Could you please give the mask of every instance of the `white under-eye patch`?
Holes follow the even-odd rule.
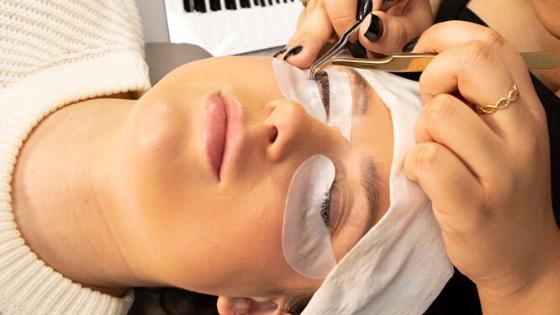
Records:
[[[289,265],[299,273],[313,279],[324,279],[336,265],[329,230],[325,224],[321,215],[322,205],[326,193],[331,187],[335,177],[335,168],[333,162],[325,156],[315,155],[303,163],[295,173],[289,188],[285,211],[282,242],[285,257]],[[280,89],[285,97],[300,104],[308,113],[323,122],[327,123],[327,115],[319,93],[316,80],[309,80],[308,70],[301,70],[277,59],[273,59],[273,66]],[[329,116],[328,125],[338,127],[345,138],[350,142],[352,121],[352,104],[351,87],[347,74],[335,68],[329,68],[327,72],[329,80]]]
[[[282,240],[284,255],[289,265],[296,271],[303,275],[313,279],[324,279],[336,265],[336,261],[332,249],[329,230],[322,218],[322,203],[335,178],[335,167],[332,161],[323,155],[314,155],[306,161],[298,168],[293,177],[288,191],[284,219]]]

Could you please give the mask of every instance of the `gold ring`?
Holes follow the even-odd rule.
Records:
[[[494,105],[487,105],[479,106],[481,105],[476,105],[478,114],[479,113],[483,113],[488,114],[494,113],[497,109],[503,109],[509,106],[510,102],[513,102],[517,100],[519,94],[517,86],[514,83],[513,88],[510,92],[509,91],[508,97],[502,98]]]
[[[301,0],[302,5],[305,7],[307,7],[307,5],[309,1],[310,0]]]

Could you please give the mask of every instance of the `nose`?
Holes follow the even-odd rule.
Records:
[[[321,143],[324,143],[327,129],[326,125],[306,112],[302,106],[295,102],[287,100],[283,100],[270,103],[270,113],[265,122],[269,136],[269,142],[266,153],[269,160],[277,163],[282,161],[292,154],[303,155],[308,155],[312,153],[318,153]]]

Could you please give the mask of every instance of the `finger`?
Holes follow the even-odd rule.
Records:
[[[465,226],[465,222],[471,221],[470,217],[475,214],[469,211],[462,211],[471,208],[482,199],[483,193],[482,186],[457,156],[443,145],[433,142],[425,142],[417,145],[407,154],[404,166],[406,176],[411,180],[417,182],[432,201],[433,207],[436,211],[434,213],[439,224],[443,231],[461,226]]]
[[[442,52],[428,64],[421,77],[420,83],[422,99],[425,104],[431,102],[434,97],[441,94],[453,94],[458,92],[469,103],[480,106],[497,103],[502,97],[507,97],[514,84],[513,78],[501,58],[485,43],[476,40],[449,49]],[[483,115],[483,118],[497,134],[504,136],[510,131],[528,114],[525,106],[514,103],[508,107],[490,115]]]
[[[458,99],[448,94],[440,94],[425,105],[416,120],[414,128],[415,138],[418,143],[429,142],[436,142],[443,145],[453,152],[471,172],[478,178],[492,178],[501,172],[501,168],[496,166],[495,156],[504,156],[507,151],[502,140],[481,120],[477,114]]]
[[[357,22],[356,18],[357,8],[357,0],[325,0],[324,4],[328,15],[331,22],[334,30],[336,34],[340,37],[350,28]]]
[[[304,8],[298,17],[297,23],[296,26],[296,31],[300,28],[304,21],[307,15],[307,10],[308,9]]]
[[[297,29],[298,31],[305,20],[305,19],[307,15],[307,11],[305,7],[304,7],[302,11],[300,13],[298,17],[297,23],[296,32],[290,39],[290,40],[286,46],[284,46],[284,48],[277,51],[275,53],[273,57],[275,58],[282,59],[284,58],[285,52],[289,49],[286,47],[291,47],[293,46],[289,46],[291,42],[295,41],[295,37],[297,36]]]
[[[450,48],[476,40],[482,42],[490,47],[508,67],[508,69],[515,83],[520,89],[520,95],[535,96],[534,91],[527,67],[523,59],[514,47],[508,42],[498,33],[490,28],[475,24],[461,21],[450,21],[436,24],[425,31],[416,45],[413,52],[434,52],[439,53]],[[539,103],[531,102],[529,106],[533,111],[542,112],[542,107]]]
[[[359,34],[359,39],[362,44],[367,50],[386,55],[397,52],[401,52],[404,45],[414,38],[420,36],[424,30],[428,28],[432,23],[431,10],[423,12],[421,11],[414,11],[406,15],[398,16],[391,15],[380,11],[375,11],[366,18],[360,28]]]
[[[305,18],[294,35],[286,46],[287,50],[284,54],[277,56],[279,58],[284,58],[289,63],[300,68],[309,68],[312,64],[321,49],[329,39],[333,31],[329,20],[325,10],[318,7],[313,10],[307,12]],[[293,55],[289,55],[291,49],[299,45],[303,46],[302,47],[301,51]]]

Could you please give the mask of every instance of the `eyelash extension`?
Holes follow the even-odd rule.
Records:
[[[321,216],[327,228],[331,228],[330,223],[330,216],[331,208],[332,194],[334,189],[337,182],[336,179],[331,186],[325,193],[323,197],[323,200],[321,204]]]
[[[328,74],[323,70],[318,73],[316,78],[320,93],[321,100],[325,108],[328,117],[329,110],[330,106],[330,87],[329,83]]]

